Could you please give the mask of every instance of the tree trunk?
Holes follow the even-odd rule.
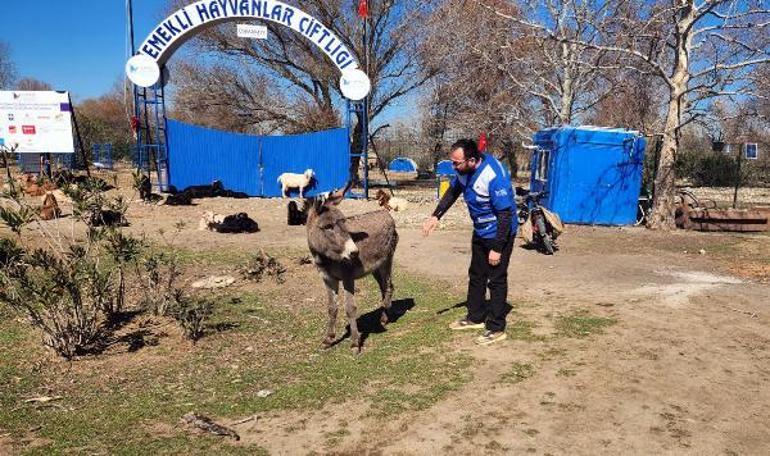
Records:
[[[678,110],[674,102],[672,102],[667,117],[665,131],[663,135],[662,144],[658,161],[657,172],[654,182],[654,189],[652,213],[648,222],[648,228],[668,230],[675,228],[675,173],[674,166],[677,148],[675,133],[678,122]]]
[[[692,46],[692,25],[695,19],[695,10],[693,0],[679,0],[682,6],[678,14],[676,36],[676,52],[672,75],[669,81],[670,94],[662,145],[660,153],[654,191],[652,213],[647,226],[651,229],[669,230],[676,228],[675,221],[675,172],[674,165],[678,147],[677,136],[680,125],[681,110],[686,101],[685,96],[690,78],[689,67],[689,59]]]
[[[572,66],[574,58],[574,49],[566,43],[562,43],[561,51],[562,63],[564,72],[562,76],[561,89],[560,111],[559,114],[560,125],[568,125],[572,123],[573,108],[575,95],[574,84],[574,80],[572,70]]]

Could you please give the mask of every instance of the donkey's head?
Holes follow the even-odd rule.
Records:
[[[345,216],[337,207],[353,183],[349,183],[344,189],[333,192],[326,198],[316,198],[310,203],[307,224],[308,243],[311,250],[332,260],[339,261],[343,260],[351,261],[358,257],[358,248],[352,238],[345,225]]]

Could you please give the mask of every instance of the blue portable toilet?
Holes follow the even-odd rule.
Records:
[[[643,169],[644,152],[646,140],[636,131],[587,126],[576,127],[565,126],[538,131],[532,139],[537,147],[532,156],[530,187],[532,191],[548,191],[547,196],[541,201],[545,207],[559,214],[561,220],[567,223],[613,225],[631,225],[635,223]]]
[[[416,162],[410,158],[404,157],[396,157],[390,162],[389,167],[389,171],[394,172],[416,172],[418,171]]]

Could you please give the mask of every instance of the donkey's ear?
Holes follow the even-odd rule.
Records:
[[[339,204],[344,198],[344,192],[340,191],[335,191],[330,194],[326,199],[323,204],[323,205],[328,207],[331,206],[335,206]]]
[[[303,208],[303,212],[307,212],[311,209],[318,214],[324,211],[325,207],[325,199],[322,195],[316,196],[318,197],[310,198],[305,200]]]
[[[348,181],[348,182],[344,189],[332,192],[326,200],[324,205],[328,206],[333,205],[338,205],[344,198],[344,196],[352,186],[352,181]]]

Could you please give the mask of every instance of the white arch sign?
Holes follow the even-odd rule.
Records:
[[[179,47],[202,28],[223,22],[244,19],[256,19],[273,22],[290,28],[307,38],[326,54],[343,74],[343,79],[356,81],[361,80],[359,66],[354,54],[341,39],[314,17],[297,8],[277,0],[200,0],[178,10],[159,24],[141,44],[136,55],[126,63],[126,72],[130,80],[135,84],[142,87],[149,87],[156,83],[160,74],[159,70]],[[357,90],[353,99],[357,99],[362,90]],[[343,91],[343,95],[350,97]]]

